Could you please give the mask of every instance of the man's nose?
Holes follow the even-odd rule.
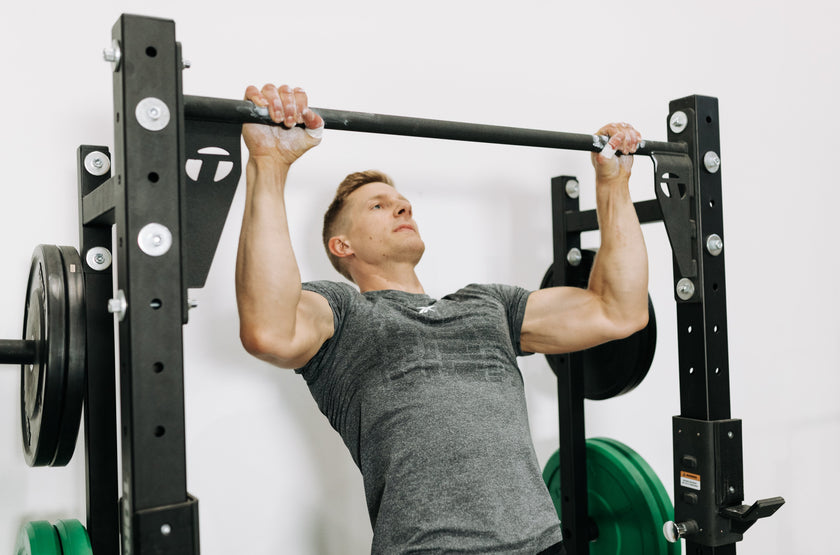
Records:
[[[403,202],[396,204],[395,211],[395,216],[401,216],[406,215],[410,217],[412,216],[412,212],[410,204]]]

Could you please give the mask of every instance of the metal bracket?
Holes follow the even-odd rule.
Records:
[[[186,219],[184,234],[185,248],[183,252],[187,288],[199,288],[204,286],[222,232],[230,209],[241,174],[241,124],[209,122],[185,119]]]
[[[698,272],[697,256],[693,247],[696,230],[696,222],[691,216],[691,209],[695,191],[692,163],[689,155],[657,152],[650,155],[654,164],[655,191],[661,210],[664,223],[672,249],[675,262],[683,277],[696,277]]]
[[[721,509],[721,515],[732,520],[732,531],[742,534],[759,519],[771,516],[786,502],[781,496],[756,501],[753,505],[742,505]]]

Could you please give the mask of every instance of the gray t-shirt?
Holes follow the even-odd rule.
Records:
[[[368,509],[374,532],[372,553],[496,553],[532,555],[562,540],[560,524],[541,474],[530,436],[523,382],[515,357],[523,355],[518,340],[529,291],[504,285],[470,285],[437,301],[427,295],[388,290],[360,293],[347,284],[321,281],[304,283],[304,289],[318,293],[328,300],[334,315],[334,334],[299,372],[303,375],[317,404],[344,441],[363,476]]]

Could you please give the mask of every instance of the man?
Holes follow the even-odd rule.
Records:
[[[606,152],[592,156],[602,243],[587,289],[551,288],[533,292],[503,285],[471,285],[438,300],[427,296],[414,271],[425,249],[410,204],[381,172],[360,172],[345,179],[325,217],[324,242],[335,268],[358,286],[359,291],[344,283],[316,282],[302,284],[289,237],[283,191],[291,163],[319,142],[323,120],[308,108],[304,90],[267,85],[261,90],[249,86],[245,97],[268,109],[272,119],[291,128],[243,125],[243,136],[248,150],[246,203],[237,261],[236,282],[243,346],[259,359],[301,372],[324,415],[341,435],[362,473],[374,535],[372,553],[562,553],[560,526],[540,472],[529,433],[522,380],[515,358],[528,353],[568,353],[632,334],[647,324],[647,257],[641,229],[627,189],[633,156],[612,157],[614,151],[632,155],[642,137],[628,124],[609,124],[598,132],[611,136]]]

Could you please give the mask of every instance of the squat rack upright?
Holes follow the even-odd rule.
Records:
[[[241,173],[240,144],[241,123],[271,121],[250,102],[183,96],[181,74],[184,67],[173,21],[123,14],[113,28],[113,41],[105,56],[113,65],[115,139],[112,174],[91,169],[111,165],[107,146],[83,145],[78,149],[81,253],[115,252],[118,297],[113,300],[111,271],[94,263],[85,264],[88,329],[87,389],[85,414],[88,530],[95,553],[119,553],[121,529],[123,554],[199,554],[198,502],[186,489],[182,326],[188,322],[190,305],[186,290],[203,286]],[[674,488],[677,535],[684,535],[691,555],[732,554],[745,529],[757,518],[769,515],[784,502],[778,498],[744,506],[740,420],[731,420],[725,294],[719,133],[717,99],[693,95],[670,103],[668,142],[647,141],[638,154],[654,159],[657,200],[636,204],[642,221],[664,221],[674,255],[674,287],[678,321],[681,415],[674,418]],[[604,137],[316,109],[326,120],[325,128],[597,152],[604,146]],[[571,356],[568,371],[559,373],[560,415],[563,484],[569,486],[563,521],[569,555],[589,553],[581,380]],[[558,188],[566,182],[555,181],[555,212],[565,222],[555,232],[555,283],[564,285],[568,250],[579,247],[579,232],[598,228],[593,213],[579,213]],[[121,428],[117,434],[113,362],[116,345],[119,349]],[[685,490],[679,474],[688,468],[704,476],[702,491]],[[122,498],[118,508],[117,473],[117,436],[122,450]],[[112,339],[112,316],[101,308],[106,305],[120,318],[118,338]],[[116,239],[112,246],[111,227],[116,224]]]

